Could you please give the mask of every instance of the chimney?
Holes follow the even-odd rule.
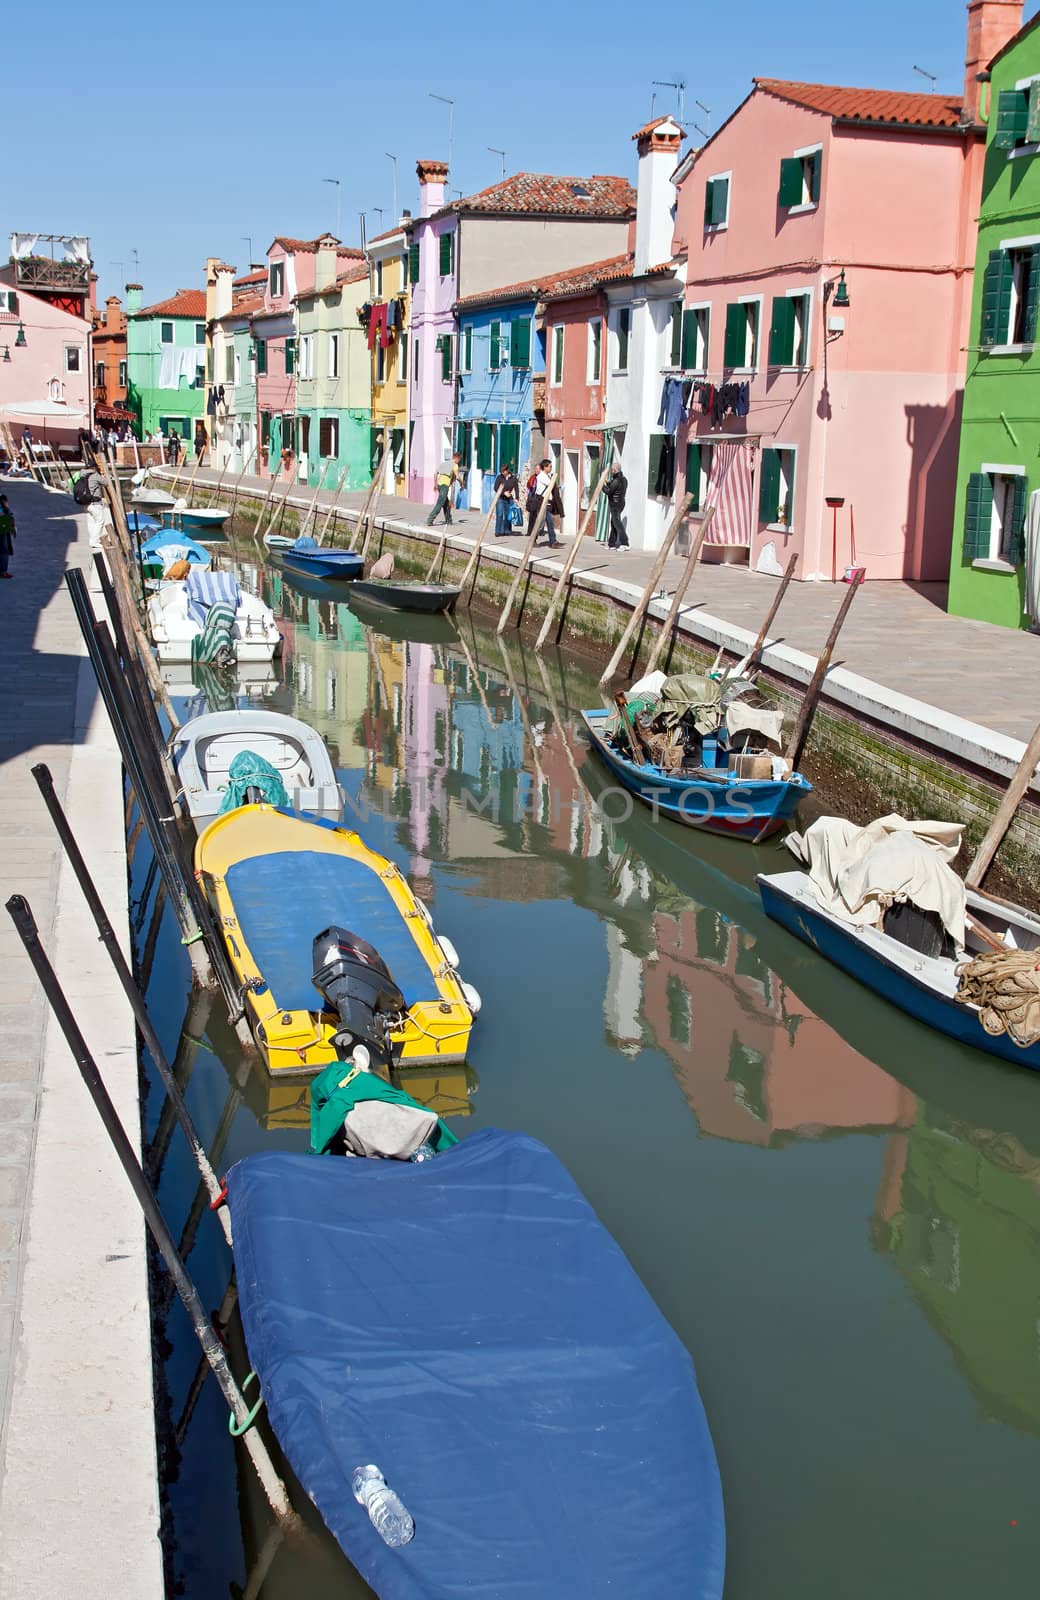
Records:
[[[314,289],[319,293],[333,285],[337,274],[339,241],[331,235],[325,235],[318,241],[315,257],[315,270]]]
[[[106,299],[104,323],[105,330],[109,332],[121,332],[121,303],[119,297],[111,296]]]
[[[1023,0],[969,0],[963,107],[963,119],[969,125],[978,123],[980,88],[977,75],[987,69],[991,60],[1014,36],[1022,26]]]
[[[638,163],[637,186],[637,211],[635,227],[634,269],[637,276],[670,258],[672,251],[673,221],[671,210],[675,195],[670,179],[679,159],[682,130],[670,116],[663,116],[641,128],[633,137],[637,143]]]
[[[128,283],[125,285],[127,314],[131,315],[141,309],[142,293],[143,286],[138,283]]]
[[[214,269],[211,318],[220,318],[231,312],[233,299],[232,286],[235,270],[234,266],[220,262]],[[207,311],[210,306],[210,296],[207,294]]]
[[[416,169],[420,187],[420,203],[419,216],[425,219],[443,206],[448,168],[446,163],[434,160],[418,160]]]

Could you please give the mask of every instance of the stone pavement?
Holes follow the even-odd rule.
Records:
[[[833,663],[900,696],[907,696],[1013,739],[1027,741],[1040,717],[1040,704],[1033,685],[1040,660],[1040,637],[945,613],[946,586],[870,581],[868,572],[840,636]],[[682,623],[696,633],[698,612],[757,634],[779,580],[741,567],[701,563],[689,588]],[[846,590],[843,583],[794,583],[789,587],[770,638],[810,657],[819,653]],[[630,551],[612,552],[590,540],[574,569],[575,582],[596,586],[614,581],[641,589],[650,575],[654,554]],[[376,517],[435,538],[442,529],[425,529],[429,507],[384,494],[378,498]],[[483,519],[478,512],[456,513],[451,542],[461,548],[471,545]],[[685,563],[680,556],[666,562],[662,583],[669,597]],[[551,571],[562,563],[570,540],[564,539],[565,549],[550,558],[543,545],[539,550],[539,569]],[[497,552],[521,551],[523,536],[497,540],[489,535],[489,547]],[[347,512],[361,508],[364,492],[340,495],[338,504]],[[290,504],[309,506],[314,492],[301,487],[294,490]],[[247,477],[241,491],[266,492],[267,482]],[[220,473],[200,469],[198,484],[219,481]],[[325,507],[336,497],[330,493],[319,496],[319,506]],[[225,480],[225,494],[234,480]]]
[[[0,907],[0,950],[5,978],[0,994],[0,1595],[27,1600],[63,1593],[91,1600],[114,1595],[159,1600],[162,1590],[144,1223],[6,912]],[[62,579],[66,564],[89,564],[85,521],[70,498],[29,483],[4,484],[18,528],[11,578],[0,590],[0,631],[5,691],[0,726],[0,906],[15,891],[29,899],[48,951],[134,1145],[141,1144],[136,1043],[132,1018],[49,821],[29,767],[45,760],[115,927],[128,931],[125,831],[120,763]]]

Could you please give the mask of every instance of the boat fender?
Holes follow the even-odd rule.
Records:
[[[460,962],[458,954],[453,944],[446,936],[436,935],[435,937],[439,943],[446,960],[451,968],[458,969]]]
[[[462,991],[470,1010],[474,1017],[480,1012],[482,1005],[482,999],[476,988],[470,983],[462,981],[461,986]]]

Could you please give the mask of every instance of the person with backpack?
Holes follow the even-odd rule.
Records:
[[[512,508],[516,502],[519,490],[519,483],[512,462],[505,464],[497,475],[494,484],[495,491],[500,492],[496,507],[495,537],[510,536],[513,532]],[[521,517],[519,526],[523,527]]]
[[[550,458],[545,458],[540,462],[538,471],[529,479],[526,507],[528,514],[528,533],[532,532],[543,503],[544,496],[551,491],[549,505],[543,523],[542,534],[547,536],[549,549],[560,547],[555,535],[554,514],[562,515],[563,507],[558,487],[553,481],[552,462]]]

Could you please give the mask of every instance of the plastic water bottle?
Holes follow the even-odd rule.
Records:
[[[387,1484],[379,1468],[370,1464],[356,1468],[352,1477],[352,1490],[357,1501],[364,1506],[375,1529],[388,1547],[397,1548],[406,1544],[414,1537],[414,1522],[399,1497]]]
[[[437,1153],[430,1142],[427,1140],[422,1143],[413,1153],[409,1159],[413,1162],[421,1162],[434,1158]]]

